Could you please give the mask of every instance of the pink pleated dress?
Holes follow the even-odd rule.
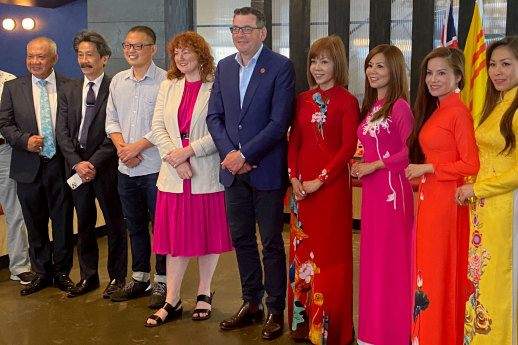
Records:
[[[224,192],[201,194],[191,194],[191,180],[185,179],[183,183],[183,193],[171,193],[158,190],[154,229],[153,252],[157,254],[187,257],[194,257],[221,253],[233,250],[231,239],[226,218],[224,199]],[[178,121],[180,133],[189,133],[193,110],[202,82],[186,82],[184,91],[178,112]],[[189,145],[189,139],[182,139],[183,148]],[[192,172],[202,174],[205,172]]]

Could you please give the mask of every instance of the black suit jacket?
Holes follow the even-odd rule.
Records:
[[[36,179],[40,166],[40,160],[39,153],[31,152],[27,150],[27,145],[29,137],[39,134],[34,106],[32,87],[32,75],[29,74],[7,82],[5,82],[1,100],[0,113],[0,131],[13,148],[10,171],[10,177],[18,182],[27,183],[32,183]],[[55,73],[56,79],[56,84],[58,93],[64,83],[71,79],[61,74]],[[56,144],[56,157],[62,156],[58,147]],[[59,106],[58,111],[57,117],[59,117]]]
[[[112,142],[106,134],[105,128],[106,108],[111,78],[105,75],[99,89],[94,109],[94,117],[89,127],[86,151],[81,149],[79,143],[79,132],[82,115],[82,104],[83,78],[71,81],[65,84],[58,94],[58,105],[59,109],[56,127],[56,131],[57,141],[66,161],[66,172],[67,178],[74,174],[72,167],[78,163],[86,160],[93,164],[98,172],[106,170],[108,167],[112,168],[117,165],[117,159],[116,149]]]

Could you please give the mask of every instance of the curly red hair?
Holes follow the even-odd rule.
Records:
[[[168,44],[167,49],[172,61],[170,68],[167,73],[167,78],[170,80],[183,77],[184,75],[177,67],[174,61],[174,53],[175,49],[179,49],[188,48],[197,56],[200,67],[200,74],[202,82],[210,82],[214,80],[214,75],[216,67],[213,56],[211,54],[209,45],[203,37],[197,33],[192,31],[187,31],[176,35]]]

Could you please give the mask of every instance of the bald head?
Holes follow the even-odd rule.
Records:
[[[39,37],[30,41],[27,46],[27,57],[26,61],[29,72],[37,78],[42,80],[47,78],[52,73],[53,67],[58,62],[57,48],[56,43],[51,39],[44,37]]]

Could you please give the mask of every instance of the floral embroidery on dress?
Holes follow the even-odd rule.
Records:
[[[324,317],[319,321],[317,316],[324,315],[322,308],[324,301],[324,295],[320,292],[315,291],[315,276],[320,274],[320,268],[316,265],[314,252],[310,252],[308,256],[296,251],[301,249],[300,245],[304,239],[310,238],[308,234],[304,233],[301,222],[298,218],[298,205],[293,198],[291,202],[292,209],[290,225],[290,230],[293,235],[293,240],[291,244],[296,255],[290,265],[289,272],[289,282],[294,295],[292,324],[291,331],[302,338],[308,337],[314,344],[325,344],[325,339],[327,339],[327,328]],[[313,308],[317,308],[312,318],[311,317]],[[301,260],[302,257],[307,258]]]
[[[424,281],[421,270],[418,270],[417,277],[417,289],[414,295],[414,308],[413,315],[414,327],[420,327],[420,323],[417,321],[420,321],[420,313],[428,308],[430,302],[426,293],[422,289]],[[419,344],[419,328],[416,335],[411,344]]]
[[[329,95],[327,95],[325,101],[322,100],[322,97],[320,93],[316,92],[312,97],[315,102],[317,105],[320,111],[313,114],[312,117],[311,121],[312,123],[316,123],[317,129],[318,133],[319,132],[322,137],[324,140],[323,126],[326,121],[327,117],[327,107],[329,103]]]
[[[380,160],[389,158],[390,154],[387,150],[382,156],[379,150],[379,144],[377,134],[383,129],[390,133],[390,129],[389,126],[392,121],[390,117],[385,119],[384,118],[380,118],[374,121],[371,121],[373,115],[382,108],[382,105],[378,105],[373,107],[371,112],[367,116],[363,125],[362,129],[363,135],[368,134],[375,139],[376,143],[376,147],[378,156]],[[386,202],[393,202],[394,211],[397,207],[396,198],[397,196],[391,182],[391,173],[389,170],[388,175],[388,183],[392,193],[388,194],[387,197]]]
[[[482,244],[482,234],[478,231],[484,226],[479,221],[477,213],[477,207],[485,207],[485,199],[481,199],[474,202],[471,207],[472,223],[474,230],[471,239],[471,244],[468,255],[468,277],[469,283],[468,290],[469,298],[466,304],[464,331],[464,345],[469,345],[477,333],[486,334],[491,331],[492,320],[488,311],[485,307],[479,300],[479,283],[484,272],[484,268],[488,265],[487,261],[491,259],[491,255]]]
[[[324,182],[328,179],[329,175],[328,177],[328,171],[325,169],[324,168],[317,178],[319,180],[322,182]]]

